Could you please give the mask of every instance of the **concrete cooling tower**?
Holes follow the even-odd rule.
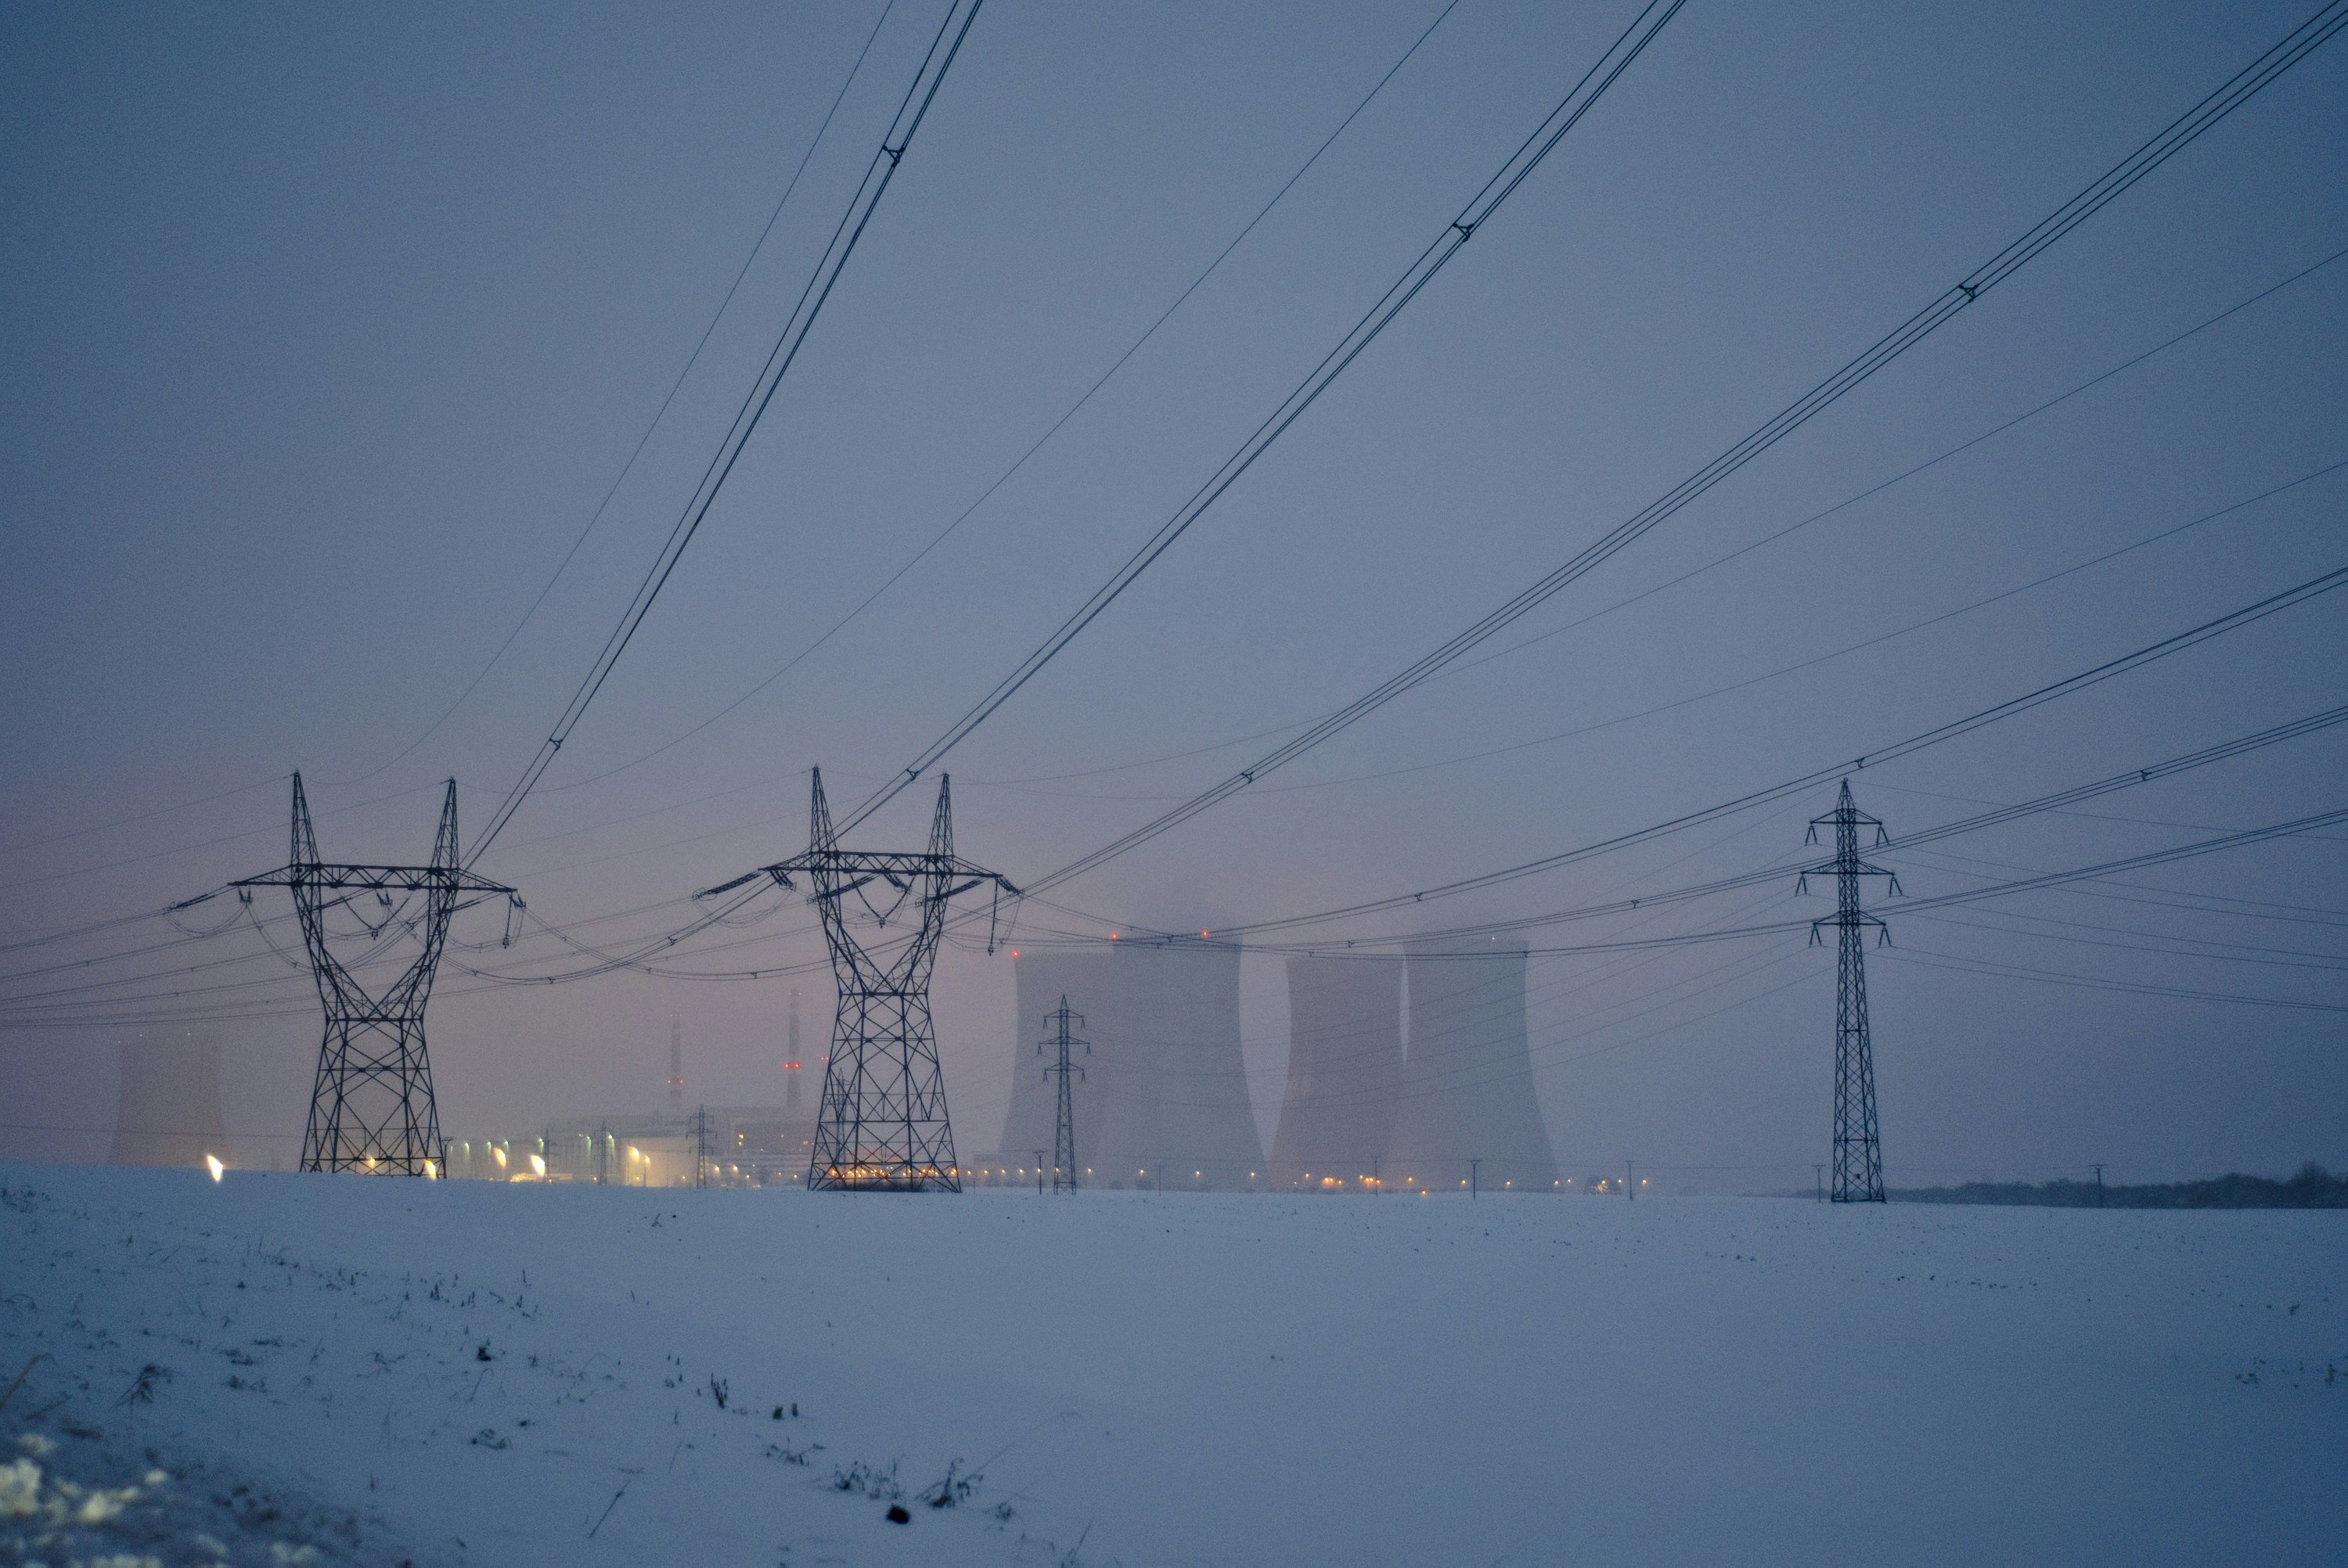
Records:
[[[1279,1188],[1358,1190],[1381,1175],[1393,1132],[1404,1059],[1401,1009],[1404,963],[1400,958],[1293,957],[1286,962],[1290,1003],[1290,1055],[1282,1105],[1268,1168],[1271,1184]]]
[[[1109,952],[1117,995],[1112,1071],[1094,1102],[1101,1106],[1102,1129],[1095,1167],[1113,1183],[1171,1190],[1241,1190],[1260,1182],[1265,1166],[1243,1061],[1240,1021],[1240,947],[1234,943],[1169,939],[1117,942]]]
[[[1056,1089],[1043,1072],[1056,1053],[1038,1053],[1037,1044],[1045,1038],[1045,1016],[1057,1009],[1063,999],[1086,1020],[1076,1034],[1092,1044],[1091,1053],[1077,1050],[1073,1058],[1086,1074],[1075,1086],[1075,1129],[1079,1168],[1095,1164],[1099,1138],[1098,1093],[1107,1084],[1115,1024],[1115,1002],[1109,953],[1087,948],[1070,952],[1022,952],[1014,961],[1018,1020],[1013,1040],[1011,1096],[999,1153],[1002,1162],[1015,1166],[1035,1164],[1037,1150],[1047,1162],[1055,1146]]]
[[[1014,963],[1020,1020],[1014,1052],[1014,1079],[1001,1154],[1010,1163],[1033,1163],[1035,1151],[1053,1148],[1056,1092],[1042,1073],[1043,1018],[1066,996],[1071,1008],[1086,1017],[1083,1033],[1092,1050],[1074,1059],[1086,1071],[1073,1091],[1078,1163],[1094,1186],[1178,1190],[1241,1190],[1262,1184],[1264,1164],[1243,1062],[1239,1018],[1240,948],[1234,944],[1183,940],[1127,941],[1081,952],[1023,954]]]
[[[217,1036],[205,1030],[160,1029],[127,1034],[120,1041],[120,1086],[117,1122],[108,1163],[119,1165],[191,1166],[203,1164],[205,1154],[228,1155],[220,1091],[221,1046]]]
[[[1488,940],[1483,943],[1413,942],[1406,948],[1409,1039],[1385,1171],[1389,1186],[1456,1190],[1468,1181],[1470,1158],[1481,1158],[1479,1184],[1486,1190],[1555,1192],[1560,1175],[1534,1093],[1529,1054],[1525,999],[1527,953],[1522,945]]]

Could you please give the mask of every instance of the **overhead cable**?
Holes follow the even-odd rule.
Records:
[[[1876,851],[1887,856],[1953,837],[1975,833],[2123,790],[2134,788],[2348,723],[2348,704],[2340,706],[2164,761],[2019,803],[1884,840]],[[1714,895],[1782,879],[1788,868],[1769,866],[1683,887],[1552,912],[1388,938],[1354,938],[1364,948],[1390,942],[1487,935],[1634,911]],[[1224,929],[1233,940],[1265,931],[1316,923],[1330,916],[1303,916]]]
[[[1432,761],[1403,764],[1334,778],[1264,787],[1258,795],[1323,790],[1419,774],[1516,753],[1643,720],[1756,687],[1936,627],[2163,542],[2348,468],[2348,457],[2327,464],[2241,500],[2209,510],[2106,551],[1885,632],[1701,692],[1632,712],[1580,724],[1567,730]],[[1177,798],[1024,789],[1017,785],[995,785],[1025,793],[1086,799]]]
[[[1105,864],[1242,791],[1430,678],[1573,583],[1750,462],[1941,327],[2207,131],[2348,24],[2348,0],[2334,0],[2169,126],[1863,352],[1636,514],[1451,639],[1236,774],[1107,845],[1025,884],[1031,890],[1046,889]],[[968,732],[959,726],[948,742]]]
[[[839,832],[849,832],[925,774],[1055,659],[1227,492],[1419,293],[1576,125],[1679,10],[1686,0],[1652,0],[1497,173],[1344,336],[1203,484],[1073,613],[1008,675],[898,774],[840,821]]]
[[[364,783],[402,761],[438,730],[470,697],[514,644],[602,520],[643,454],[702,354],[777,225],[893,9],[895,0],[887,1],[756,241],[684,364],[628,456],[585,524],[521,618],[476,675],[434,722],[397,753],[366,774],[336,784],[336,788]]]
[[[722,720],[775,683],[844,630],[935,550],[1012,479],[1117,375],[1228,260],[1371,104],[1456,8],[1460,0],[1450,0],[1344,118],[1208,263],[1093,382],[1055,420],[957,514],[845,613],[756,684],[690,728],[628,761],[584,779],[552,787],[554,791],[579,788],[615,775],[663,753]]]
[[[524,771],[463,857],[469,868],[501,833],[553,760],[622,656],[737,463],[745,446],[775,396],[860,241],[973,24],[983,0],[953,0],[919,69],[754,385],[654,562],[570,702]]]
[[[1663,837],[1819,786],[1845,774],[1903,758],[2112,679],[2348,585],[2348,567],[2343,567],[2059,681],[1884,746],[1720,803],[1642,828],[1529,861],[1406,893],[1324,910],[1225,928],[1232,938],[1406,907],[1535,875]],[[2331,722],[2328,712],[2295,723],[2317,729]],[[2254,735],[2232,745],[2273,743]]]
[[[1449,667],[1440,679],[1450,679],[1582,627],[1725,566],[1869,499],[2021,425],[2153,359],[2348,258],[2348,247],[2333,251],[2068,389],[1829,506],[1694,568],[1549,630]],[[1057,783],[1161,765],[1303,730],[1319,714],[1222,741],[1126,763],[1062,774],[1006,778],[963,780],[985,787],[1006,788]]]
[[[1925,951],[1895,949],[1892,955],[1899,962],[1971,974],[2018,979],[2066,986],[2168,998],[2323,1012],[2348,1012],[2348,1005],[2215,991],[2147,982],[2122,981],[2043,968]]]

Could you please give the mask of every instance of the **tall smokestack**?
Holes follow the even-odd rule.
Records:
[[[673,1116],[681,1116],[684,1083],[681,1061],[681,1016],[673,1012],[669,1070],[667,1081],[669,1108]]]
[[[790,993],[790,1010],[788,1025],[788,1055],[785,1064],[787,1109],[798,1109],[801,1102],[801,1077],[799,993],[794,987]]]

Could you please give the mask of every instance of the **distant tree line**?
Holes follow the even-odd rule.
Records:
[[[2023,1183],[1969,1183],[1959,1186],[1894,1191],[1889,1196],[1899,1202],[2076,1207],[2161,1208],[2348,1208],[2348,1176],[2336,1176],[2311,1161],[2285,1181],[2233,1173],[2210,1180],[2160,1184],[2098,1186],[2094,1181],[2057,1180],[2034,1184]]]

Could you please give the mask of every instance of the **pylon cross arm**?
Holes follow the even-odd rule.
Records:
[[[417,892],[440,890],[512,895],[516,889],[465,870],[451,867],[341,865],[297,863],[228,884],[231,887],[304,886],[339,890]]]

